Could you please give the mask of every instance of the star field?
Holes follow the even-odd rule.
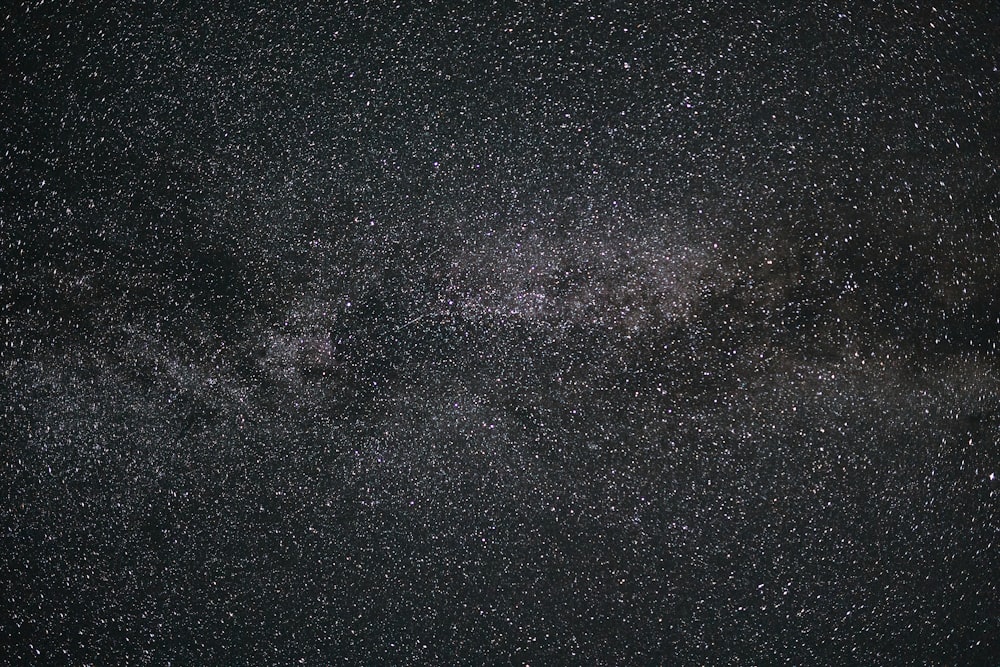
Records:
[[[871,7],[720,2],[645,7],[626,2],[219,4],[109,2],[93,7],[47,1],[17,4],[0,19],[0,151],[0,604],[0,661],[15,664],[815,664],[994,665],[999,656],[1000,437],[999,12],[986,1],[948,8],[920,2]]]

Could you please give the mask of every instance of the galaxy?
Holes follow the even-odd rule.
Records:
[[[994,3],[801,3],[459,2],[46,2],[12,4],[0,22],[0,384],[0,663],[93,665],[996,665],[1000,656],[1000,11]]]

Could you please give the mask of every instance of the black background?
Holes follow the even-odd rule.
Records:
[[[995,3],[880,3],[880,8],[768,3],[219,3],[35,2],[5,10],[0,29],[0,397],[2,653],[10,664],[995,664],[999,654],[998,542],[1000,265],[999,14]]]

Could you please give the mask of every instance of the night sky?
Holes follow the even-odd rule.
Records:
[[[0,663],[18,664],[753,665],[1000,665],[1000,6],[993,2],[777,3],[459,2],[77,2],[48,0],[0,9]]]

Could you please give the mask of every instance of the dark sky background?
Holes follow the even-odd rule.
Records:
[[[342,664],[995,665],[1000,657],[1000,216],[1000,10],[995,2],[787,3],[283,3],[49,2],[21,3],[0,13],[0,626],[0,658],[12,664]]]

